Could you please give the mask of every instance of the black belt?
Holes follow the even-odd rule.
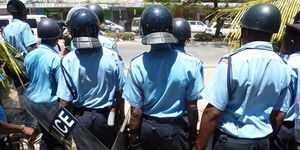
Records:
[[[295,122],[293,121],[283,121],[283,123],[282,123],[285,127],[290,128],[296,127],[295,126]]]
[[[216,129],[215,133],[215,137],[219,137],[221,135],[225,135],[230,138],[235,139],[242,139],[240,140],[244,139],[242,140],[258,141],[268,138],[268,136],[260,138],[241,138],[235,137],[226,133],[223,132],[218,129]]]
[[[109,115],[108,114],[110,110],[108,107],[98,109],[90,108],[80,107],[82,108],[74,108],[74,114],[82,115],[85,111],[91,112],[95,112],[100,113],[105,115]]]
[[[182,116],[178,117],[161,118],[150,116],[149,116],[144,114],[143,117],[144,119],[149,120],[153,120],[157,122],[157,123],[164,124],[171,124],[180,123],[184,121],[183,117]]]

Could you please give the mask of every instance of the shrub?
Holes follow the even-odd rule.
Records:
[[[125,41],[130,41],[134,40],[135,34],[130,32],[124,32],[122,36],[121,37],[122,40]]]
[[[207,33],[198,33],[194,35],[194,40],[197,41],[212,41],[213,40],[213,36]]]
[[[114,39],[115,41],[119,41],[120,37],[121,39],[122,34],[121,33],[107,32],[104,34],[109,37]]]

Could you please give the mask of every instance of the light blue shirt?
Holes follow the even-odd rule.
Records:
[[[120,91],[123,87],[124,83],[124,77],[123,68],[118,62],[118,57],[117,53],[113,51],[103,47],[98,49],[88,49],[80,51],[72,51],[63,57],[63,65],[66,70],[66,78],[61,74],[58,85],[57,95],[64,100],[68,101],[72,101],[73,105],[79,108],[81,107],[98,109],[101,108],[110,107],[115,97],[114,96],[116,91]],[[65,78],[67,81],[77,93],[77,97],[73,97],[72,93],[70,91],[67,87],[67,84]]]
[[[203,92],[203,98],[209,101],[209,103],[218,109],[224,111],[219,122],[218,127],[221,131],[238,138],[260,138],[265,137],[273,132],[269,117],[272,110],[280,110],[284,112],[288,111],[288,107],[283,107],[283,101],[291,99],[291,91],[290,87],[291,81],[290,70],[282,59],[274,52],[271,43],[267,42],[258,41],[246,44],[236,51],[234,55],[230,54],[232,59],[231,85],[231,91],[228,90],[227,72],[228,68],[228,59],[223,58],[218,65],[212,79]]]
[[[6,123],[8,122],[5,111],[2,106],[1,104],[0,107],[0,120]],[[0,139],[1,139],[7,135],[0,135]]]
[[[201,99],[200,93],[204,86],[202,74],[201,72],[202,64],[198,59],[187,54],[173,50],[170,45],[166,44],[164,45],[152,45],[151,50],[135,58],[131,61],[130,68],[128,73],[126,82],[124,87],[123,98],[127,100],[132,107],[142,108],[144,114],[155,117],[161,118],[181,116],[186,113],[186,101],[191,100],[196,100]]]
[[[117,47],[116,41],[111,38],[110,38],[106,36],[101,32],[99,32],[98,38],[102,46],[115,51],[119,54],[119,51]]]
[[[61,57],[57,51],[52,46],[45,44],[40,44],[39,47],[30,52],[25,58],[24,65],[26,70],[27,76],[29,79],[30,83],[26,89],[26,94],[29,99],[35,102],[48,102],[57,100],[59,98],[56,96],[58,80],[60,71],[60,63]]]
[[[9,43],[19,51],[22,56],[26,56],[28,53],[26,49],[26,47],[36,44],[36,40],[29,25],[25,22],[18,19],[12,19],[12,22],[5,27],[3,31],[2,35],[5,41]],[[19,57],[21,56],[17,56],[15,57]]]
[[[285,105],[288,107],[289,107],[289,109],[286,114],[284,121],[293,121],[295,118],[296,114],[294,110],[295,102],[296,101],[300,101],[296,99],[300,99],[299,81],[300,69],[300,51],[299,51],[292,54],[287,57],[287,63],[290,68],[291,66],[292,72],[293,70],[292,74],[294,82],[293,89],[293,99],[290,101],[286,101]]]

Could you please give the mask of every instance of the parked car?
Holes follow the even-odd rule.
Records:
[[[125,32],[125,28],[124,27],[113,22],[108,20],[105,20],[104,24],[105,26],[105,30],[111,32],[120,33],[121,32]]]
[[[220,31],[220,36],[225,36],[230,33],[231,29],[230,30],[231,24],[232,23],[225,22]],[[212,22],[209,26],[205,32],[206,33],[210,34],[211,35],[215,35],[216,29],[217,22],[216,24],[216,22]]]
[[[199,21],[191,20],[186,21],[189,23],[191,28],[191,32],[204,32],[207,28],[207,27],[203,22]]]
[[[133,18],[131,27],[131,31],[137,34],[138,35],[140,31],[140,17],[137,17]]]

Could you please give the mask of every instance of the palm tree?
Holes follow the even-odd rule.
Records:
[[[19,54],[18,50],[6,42],[2,40],[0,40],[0,65],[1,63],[0,70],[0,75],[1,75],[6,79],[10,78],[9,77],[4,71],[3,68],[5,67],[11,74],[15,75],[18,79],[12,79],[15,80],[19,80],[23,85],[22,77],[25,77],[25,73],[20,63],[20,61],[23,61],[23,57],[18,60],[12,55],[17,55]]]
[[[273,42],[278,43],[281,39],[282,38],[286,22],[287,23],[291,23],[293,22],[293,18],[295,15],[300,9],[300,0],[252,0],[234,8],[222,9],[217,10],[215,19],[221,17],[229,18],[233,18],[232,24],[231,27],[231,33],[226,36],[225,39],[228,43],[229,47],[234,48],[236,48],[240,46],[240,44],[239,40],[241,35],[240,28],[239,24],[245,12],[251,7],[256,4],[263,3],[267,3],[272,4],[279,8],[280,12],[281,10],[281,15],[282,19],[281,26],[278,33],[274,35],[273,36]]]

